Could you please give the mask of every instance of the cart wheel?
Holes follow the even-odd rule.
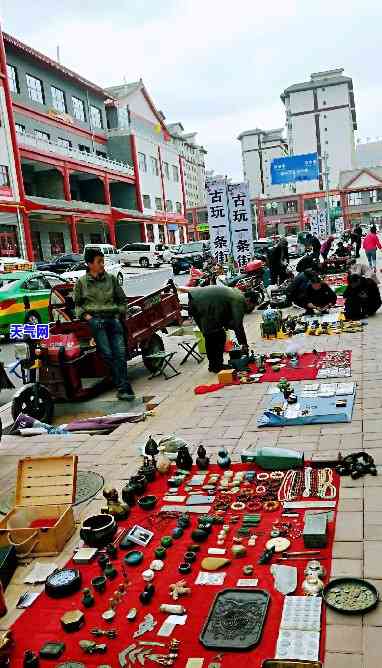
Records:
[[[118,272],[117,277],[116,276],[117,280],[119,286],[123,286],[124,281],[123,274],[120,272]]]
[[[35,311],[30,311],[26,314],[25,319],[25,324],[33,324],[33,325],[41,323],[41,317],[39,313]]]
[[[37,384],[31,384],[33,385],[26,386],[18,395],[13,398],[11,410],[13,420],[16,420],[20,413],[24,413],[43,422],[50,423],[53,416],[54,408],[54,403],[50,393],[43,385]]]
[[[152,355],[156,353],[164,351],[164,344],[162,339],[159,335],[155,333],[147,343],[142,350],[142,356],[143,362],[145,366],[150,373],[156,373],[160,368],[163,362],[159,359],[151,359],[146,356]]]

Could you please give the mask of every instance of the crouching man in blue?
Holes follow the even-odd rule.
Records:
[[[85,253],[85,261],[87,265],[87,271],[85,275],[79,278],[75,286],[74,297],[77,317],[87,321],[97,345],[97,350],[111,371],[113,380],[117,390],[117,399],[130,401],[134,399],[134,392],[127,377],[126,351],[123,326],[120,319],[126,313],[127,298],[122,288],[118,283],[115,276],[107,273],[104,268],[104,256],[101,250],[97,248],[86,248]]]

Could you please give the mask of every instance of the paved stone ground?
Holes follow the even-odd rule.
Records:
[[[203,443],[214,461],[216,450],[224,444],[230,450],[234,461],[238,461],[240,453],[245,448],[258,445],[272,445],[304,450],[308,456],[315,451],[337,454],[339,450],[344,454],[364,449],[374,456],[378,469],[382,474],[382,443],[380,437],[382,425],[382,361],[379,356],[382,349],[382,313],[372,318],[362,334],[312,338],[305,336],[300,338],[302,348],[309,351],[314,347],[319,350],[352,349],[352,378],[357,384],[357,397],[352,423],[346,424],[265,429],[259,430],[255,422],[269,384],[227,388],[223,391],[198,397],[192,392],[195,385],[213,381],[205,362],[201,366],[190,360],[183,366],[181,375],[167,382],[162,379],[148,380],[148,374],[135,365],[132,372],[137,393],[160,395],[162,400],[154,415],[145,422],[133,425],[123,425],[108,436],[92,436],[84,435],[35,437],[28,439],[5,435],[0,447],[0,479],[2,492],[13,487],[18,459],[23,456],[78,454],[80,468],[100,471],[108,483],[120,488],[136,467],[139,448],[151,433],[158,436],[175,433],[184,438],[195,452],[199,443]],[[356,481],[342,478],[333,565],[333,576],[354,575],[369,578],[382,591],[382,477],[369,477]],[[350,617],[328,611],[326,668],[375,668],[382,655],[382,605],[365,617]],[[20,592],[25,590],[23,579],[27,567],[20,567],[7,590],[9,614],[0,621],[0,629],[7,628],[17,615],[13,605]],[[286,341],[263,342],[259,337],[259,313],[248,317],[246,325],[251,345],[257,350],[279,350],[287,345]],[[102,500],[101,493],[95,499],[76,508],[76,519],[80,521],[100,507]],[[64,551],[56,561],[61,565],[67,561],[78,538],[78,533],[67,545]],[[182,359],[178,353],[176,366]]]

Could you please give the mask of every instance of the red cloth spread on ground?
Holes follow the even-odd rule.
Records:
[[[119,550],[114,564],[118,571],[117,579],[107,582],[106,591],[101,594],[94,592],[95,606],[86,610],[81,604],[81,592],[62,599],[52,599],[42,593],[30,609],[26,610],[12,628],[15,644],[11,660],[11,668],[22,668],[25,649],[37,652],[46,641],[61,641],[65,643],[65,652],[55,664],[70,660],[83,662],[87,668],[95,668],[101,664],[109,664],[114,668],[119,666],[118,653],[134,642],[145,641],[168,642],[172,637],[180,640],[180,652],[174,667],[184,668],[189,657],[205,657],[205,668],[219,652],[205,649],[198,639],[216,594],[222,589],[235,587],[238,579],[243,577],[243,565],[254,564],[254,577],[258,578],[258,588],[268,591],[271,598],[260,642],[254,649],[246,652],[224,652],[223,668],[236,668],[239,660],[241,668],[259,668],[265,659],[274,657],[282,611],[284,596],[275,591],[269,564],[258,565],[258,560],[264,549],[274,522],[280,518],[282,509],[272,512],[263,512],[260,524],[254,531],[258,536],[256,546],[247,548],[247,556],[235,559],[223,571],[227,572],[223,587],[193,584],[201,568],[200,563],[207,554],[208,548],[217,546],[216,538],[220,526],[214,526],[208,541],[202,544],[190,574],[183,576],[178,571],[178,566],[183,560],[183,556],[192,541],[190,532],[197,526],[197,517],[191,515],[191,525],[167,550],[164,569],[156,573],[153,581],[156,591],[149,606],[141,605],[138,596],[145,586],[141,574],[155,557],[154,551],[163,535],[169,535],[176,524],[175,518],[159,525],[149,519],[155,517],[154,511],[146,512],[134,506],[128,519],[119,526],[130,527],[137,523],[153,530],[155,535],[148,547],[140,548],[144,553],[144,560],[137,566],[126,566],[130,584],[113,621],[109,626],[100,616],[108,607],[109,599],[123,580],[120,563],[126,551]],[[192,591],[191,596],[185,596],[175,601],[187,609],[188,618],[185,626],[177,626],[169,638],[160,637],[156,633],[168,615],[158,611],[161,603],[175,603],[168,594],[169,585],[184,578]],[[85,614],[85,625],[79,632],[67,633],[61,629],[60,618],[66,611],[82,608]],[[328,525],[328,543],[326,549],[321,549],[318,557],[327,571],[325,582],[329,580],[335,527],[335,520]],[[97,561],[87,565],[74,566],[72,561],[67,566],[79,568],[82,575],[82,587],[91,587],[90,580],[102,573]],[[106,654],[85,655],[77,643],[83,639],[91,639],[109,646]],[[161,498],[167,493],[167,477],[159,477],[147,487],[147,493],[156,495],[159,499],[155,511],[159,511],[162,505]],[[147,613],[152,613],[157,622],[155,629],[134,640],[132,635]],[[298,585],[295,594],[302,595],[301,584],[304,578],[303,573],[307,560],[291,560],[280,562],[298,567]],[[93,628],[116,628],[118,635],[116,639],[95,638],[90,634]],[[231,526],[225,546],[227,558],[231,558],[230,548],[235,530],[241,523]],[[320,658],[324,657],[325,637],[325,611],[323,605]],[[292,539],[290,551],[304,551],[303,538]],[[261,470],[253,464],[232,465],[232,470]],[[135,622],[127,622],[126,615],[133,606],[139,610]],[[303,526],[304,510],[298,510],[299,518],[297,526]],[[152,647],[153,653],[168,653],[166,648]],[[334,481],[338,500],[339,476],[334,473]],[[222,472],[217,466],[211,466],[208,473]],[[245,511],[230,511],[231,515],[242,515]],[[144,665],[149,667],[157,665],[147,659]]]
[[[305,353],[299,356],[299,363],[297,368],[292,367],[288,358],[283,358],[280,364],[284,364],[286,360],[286,366],[282,366],[280,371],[272,371],[272,362],[266,362],[265,367],[266,371],[259,380],[260,383],[265,382],[278,382],[281,378],[285,378],[289,381],[312,380],[316,379],[318,370],[326,356],[327,352],[319,353]],[[226,386],[217,382],[213,384],[197,386],[194,390],[194,394],[203,394],[216,391],[221,389]],[[257,373],[259,368],[254,364],[250,364],[250,373]],[[241,382],[237,379],[232,384],[238,386]]]

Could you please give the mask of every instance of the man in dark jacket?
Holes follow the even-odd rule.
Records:
[[[333,290],[323,281],[322,281],[318,275],[313,275],[306,290],[306,315],[313,315],[315,312],[320,313],[324,313],[328,311],[330,307],[335,305],[337,300],[337,296]]]
[[[202,332],[205,339],[207,357],[209,362],[209,371],[217,373],[224,368],[223,357],[226,338],[226,330],[230,329],[235,332],[238,342],[244,350],[248,350],[248,345],[243,323],[244,316],[249,310],[245,296],[239,289],[221,286],[207,286],[205,287],[182,287],[178,290],[189,294],[189,312]]]
[[[380,292],[378,286],[374,280],[355,274],[348,275],[348,284],[343,296],[345,300],[345,315],[347,320],[358,320],[375,314],[380,307],[382,303]]]
[[[293,280],[287,290],[290,301],[294,304],[305,309],[307,305],[307,298],[306,296],[308,287],[309,287],[312,279],[315,280],[316,274],[310,269],[306,269],[305,271],[301,271]]]
[[[313,253],[315,258],[319,260],[321,248],[321,244],[318,238],[318,237],[311,233],[310,232],[307,236],[306,241],[306,247],[311,247]]]
[[[308,253],[301,258],[297,263],[296,268],[297,272],[302,272],[308,269],[312,269],[315,271],[319,271],[319,261],[316,255],[312,252]]]
[[[359,223],[353,228],[353,229],[351,233],[351,243],[355,245],[355,249],[356,253],[354,257],[359,258],[360,254],[360,250],[361,246],[363,233],[362,234],[362,229]]]
[[[287,276],[287,267],[289,260],[288,242],[286,238],[283,238],[274,246],[268,251],[268,258],[270,274],[270,281],[273,286],[283,282]]]
[[[74,297],[77,317],[87,321],[96,344],[99,353],[110,370],[116,387],[118,399],[130,401],[134,399],[134,392],[129,382],[127,374],[126,353],[123,327],[119,318],[126,313],[127,298],[123,290],[119,285],[115,276],[104,271],[104,256],[101,250],[97,248],[88,248],[85,252],[85,261],[87,265],[87,271],[85,275],[79,278],[75,286]]]

